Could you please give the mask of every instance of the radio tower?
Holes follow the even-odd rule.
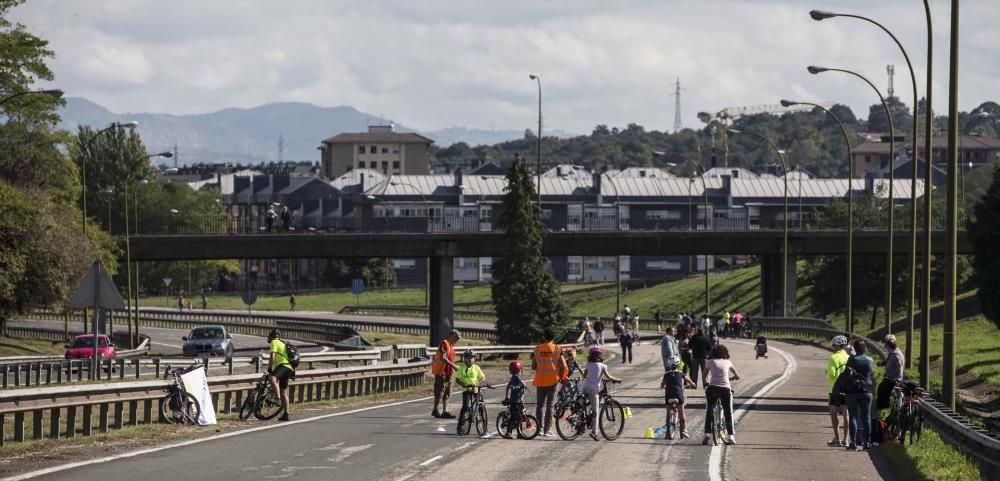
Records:
[[[888,76],[888,97],[890,98],[894,97],[894,65],[887,65],[886,69]]]
[[[686,89],[682,89],[679,82],[679,76],[676,81],[675,93],[672,95],[675,96],[675,116],[673,128],[675,134],[681,131],[683,127],[681,118],[681,90],[688,90]]]

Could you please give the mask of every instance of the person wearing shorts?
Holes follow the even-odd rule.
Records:
[[[669,402],[672,398],[677,400],[678,421],[680,432],[680,438],[685,439],[689,437],[686,427],[686,423],[685,406],[686,402],[685,387],[694,388],[695,384],[684,372],[680,371],[681,363],[679,356],[673,355],[669,361],[669,366],[661,381],[661,387],[664,391],[665,396],[664,400],[668,418],[670,406]]]
[[[848,431],[849,427],[849,417],[846,400],[846,396],[839,387],[836,382],[840,374],[844,372],[849,356],[846,350],[849,341],[846,336],[838,335],[832,341],[834,353],[829,356],[826,375],[829,386],[828,403],[834,438],[826,444],[833,447],[847,447],[849,443]],[[839,427],[839,416],[843,417],[842,437]]]
[[[275,393],[279,393],[283,414],[278,421],[289,421],[289,408],[288,385],[289,381],[294,374],[294,369],[288,359],[288,353],[286,345],[280,338],[280,333],[276,328],[269,333],[268,339],[270,346],[270,374],[269,378],[272,388]]]

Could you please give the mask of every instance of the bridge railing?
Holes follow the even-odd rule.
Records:
[[[963,416],[931,397],[929,393],[923,392],[919,405],[926,421],[930,423],[947,442],[977,464],[984,479],[996,479],[1000,474],[1000,439],[994,434],[980,428],[971,423]],[[847,333],[836,328],[824,320],[804,318],[771,318],[759,317],[753,319],[759,330],[775,334],[787,334],[796,335],[800,334],[824,336],[846,335],[864,341],[869,352],[877,353],[884,361],[887,355],[882,345],[874,340],[861,335]]]

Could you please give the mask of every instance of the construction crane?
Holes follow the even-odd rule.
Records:
[[[705,123],[709,123],[713,120],[717,120],[725,126],[728,125],[729,120],[744,116],[760,114],[765,114],[780,115],[785,113],[811,110],[815,108],[810,105],[796,105],[787,107],[777,104],[765,104],[761,105],[734,107],[727,107],[714,114],[706,112],[699,112],[697,115],[700,120]],[[826,108],[834,106],[835,102],[822,102],[818,104]]]

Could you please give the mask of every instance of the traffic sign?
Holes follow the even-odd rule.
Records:
[[[354,278],[356,279],[352,279],[352,290],[353,294],[357,295],[361,295],[363,293],[364,287],[363,279],[359,278]]]
[[[171,285],[172,279],[173,278],[167,277],[163,278],[163,280],[166,287],[168,287]]]

